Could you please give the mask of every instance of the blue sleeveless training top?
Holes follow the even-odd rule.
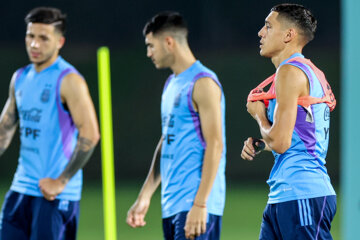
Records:
[[[201,78],[208,77],[212,79],[221,87],[216,74],[204,66],[197,60],[193,65],[183,72],[177,75],[171,75],[166,82],[162,96],[161,110],[162,124],[162,133],[164,140],[162,144],[161,157],[161,190],[162,216],[165,218],[172,216],[182,211],[189,211],[193,204],[200,183],[204,154],[206,146],[202,133],[200,122],[199,115],[194,109],[192,101],[193,88],[196,81]],[[221,101],[222,127],[223,142],[224,146],[220,163],[215,181],[207,202],[207,207],[208,213],[222,216],[225,202],[225,165],[226,161],[225,157],[226,153],[225,130],[225,99],[222,92]]]
[[[300,199],[312,198],[336,194],[332,186],[325,166],[329,140],[330,112],[328,105],[324,103],[310,105],[311,106],[306,109],[298,104],[297,111],[297,117],[294,129],[290,148],[284,154],[279,154],[273,151],[275,162],[267,182],[270,186],[270,190],[268,204],[276,203]],[[280,65],[289,64],[299,68],[305,73],[308,79],[310,88],[310,96],[319,98],[323,97],[324,93],[320,83],[310,66],[306,64],[290,60],[291,58],[300,57],[305,57],[297,52],[289,58],[283,61]],[[276,98],[269,101],[268,112],[268,118],[272,124],[276,102]]]
[[[60,88],[63,78],[70,73],[78,73],[75,68],[59,56],[53,64],[40,72],[36,72],[33,63],[17,71],[15,86],[15,93],[17,109],[19,115],[20,129],[20,139],[21,143],[17,169],[11,186],[11,190],[21,193],[33,196],[42,196],[38,185],[40,179],[48,177],[53,178],[58,178],[68,163],[71,157],[77,142],[78,131],[72,120],[69,111],[65,109],[61,101],[60,92]],[[82,170],[79,170],[71,179],[66,186],[63,192],[56,197],[59,199],[76,201],[81,199],[82,177]]]

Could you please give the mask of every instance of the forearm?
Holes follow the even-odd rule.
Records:
[[[160,157],[162,142],[163,138],[161,138],[154,152],[150,169],[147,177],[139,194],[139,198],[143,198],[150,199],[158,187],[161,181],[160,170]]]
[[[285,124],[281,124],[280,121],[276,121],[272,126],[266,117],[262,117],[256,116],[256,120],[258,123],[262,137],[265,142],[266,146],[266,148],[274,151],[281,154],[285,152],[290,146],[291,142],[291,133],[290,131],[286,131],[286,126]]]
[[[90,158],[95,148],[98,141],[97,138],[93,139],[79,135],[75,149],[68,164],[64,170],[61,174],[58,179],[64,184],[65,184],[76,174],[78,170],[83,168],[86,164]]]
[[[210,142],[207,142],[207,146],[205,151],[203,164],[202,171],[201,181],[196,196],[194,200],[194,204],[201,205],[201,206],[206,205],[207,200],[213,186],[214,181],[216,177],[221,158],[223,147],[222,141],[214,141]]]
[[[271,142],[272,138],[271,134],[270,136],[271,125],[267,118],[265,116],[261,116],[257,115],[255,119],[257,122],[259,126],[260,132],[264,141],[268,144]]]
[[[157,173],[153,170],[151,170],[148,175],[139,194],[138,198],[141,199],[151,199],[152,196],[160,184],[161,182],[161,177],[159,173]]]
[[[0,156],[3,154],[10,144],[16,130],[18,123],[18,117],[14,103],[8,100],[6,104],[0,117]]]
[[[7,128],[3,126],[0,126],[0,156],[4,153],[10,144],[16,130],[17,123],[16,125],[10,128]]]

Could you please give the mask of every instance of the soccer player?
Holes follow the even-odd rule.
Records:
[[[50,240],[75,239],[76,235],[82,184],[82,168],[90,157],[99,138],[97,119],[93,104],[85,81],[75,68],[58,55],[65,41],[64,35],[66,26],[66,17],[60,10],[55,8],[40,7],[31,10],[25,18],[27,26],[25,40],[27,52],[31,63],[15,72],[11,80],[9,91],[9,96],[0,117],[0,150],[1,154],[8,148],[19,123],[21,145],[18,166],[11,187],[5,198],[2,210],[0,224],[0,240]]]
[[[220,239],[221,221],[225,200],[225,102],[222,88],[215,73],[196,60],[188,45],[187,37],[188,31],[183,18],[178,12],[163,12],[153,17],[146,25],[143,32],[147,49],[147,55],[153,62],[157,69],[170,68],[173,73],[165,83],[161,101],[162,136],[156,148],[149,173],[136,201],[128,212],[127,223],[132,227],[138,227],[146,225],[144,218],[149,207],[152,195],[161,181],[161,198],[164,238],[168,240],[175,239]],[[158,170],[158,153],[160,157],[160,174]]]
[[[268,182],[270,189],[268,203],[264,211],[260,234],[260,239],[283,239],[287,240],[306,239],[332,239],[330,232],[331,223],[336,211],[336,196],[325,166],[325,159],[328,147],[329,135],[329,111],[335,107],[335,99],[323,73],[301,54],[304,46],[313,39],[317,25],[317,21],[309,10],[299,4],[281,4],[272,8],[269,14],[265,20],[265,24],[258,34],[260,38],[260,55],[270,58],[276,69],[276,74],[272,76],[274,81],[266,95],[274,95],[269,100],[267,110],[263,101],[248,101],[247,110],[258,123],[263,140],[266,144],[266,150],[272,150],[275,160]],[[249,138],[245,141],[241,156],[245,160],[253,160],[256,154],[253,145],[253,138]]]

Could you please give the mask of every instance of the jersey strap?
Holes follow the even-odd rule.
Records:
[[[335,108],[336,104],[336,100],[331,88],[325,77],[324,73],[319,69],[308,59],[300,57],[294,57],[285,63],[293,63],[299,62],[308,65],[312,69],[316,76],[319,80],[323,90],[324,94],[323,98],[318,98],[310,96],[304,96],[298,98],[298,104],[306,108],[314,104],[322,103],[326,103],[329,107],[332,112]],[[263,101],[268,108],[269,100],[276,98],[275,85],[276,73],[275,73],[257,86],[257,87],[250,91],[247,100],[248,102],[253,101]],[[268,86],[270,84],[271,84],[268,91],[264,91],[264,88]]]

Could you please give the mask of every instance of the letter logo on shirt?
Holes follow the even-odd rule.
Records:
[[[25,110],[20,107],[19,110],[19,115],[21,119],[25,121],[36,122],[40,122],[41,118],[41,114],[42,110],[37,108],[32,108],[28,110]]]

